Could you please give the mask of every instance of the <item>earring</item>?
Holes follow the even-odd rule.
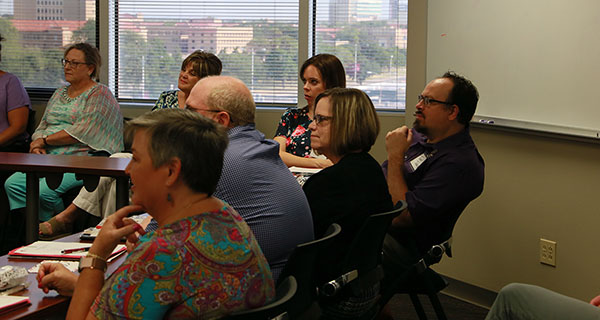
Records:
[[[173,200],[171,195],[170,194],[169,192],[167,195],[167,200],[168,202],[172,202]]]

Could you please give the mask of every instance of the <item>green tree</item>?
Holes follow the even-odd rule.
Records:
[[[73,42],[86,42],[90,43],[95,44],[96,40],[96,21],[94,20],[88,20],[81,28],[73,32],[73,36],[72,38]]]
[[[146,96],[157,99],[162,91],[168,90],[172,87],[176,88],[178,79],[179,72],[181,68],[181,63],[180,54],[169,53],[165,48],[165,45],[163,40],[159,38],[149,38],[147,45],[146,58],[144,62],[146,76],[145,80]]]

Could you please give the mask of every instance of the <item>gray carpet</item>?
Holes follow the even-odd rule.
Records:
[[[489,310],[443,294],[438,294],[438,296],[442,305],[446,315],[449,320],[483,320]],[[417,314],[408,295],[404,295],[396,294],[390,302],[392,315],[395,320],[417,320],[418,318]],[[419,298],[427,315],[428,319],[437,319],[437,318],[427,296],[419,296]]]

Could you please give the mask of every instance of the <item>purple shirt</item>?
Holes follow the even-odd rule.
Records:
[[[8,112],[21,107],[26,106],[31,109],[31,105],[29,97],[20,80],[14,75],[10,73],[5,73],[0,76],[0,132],[2,132],[9,127],[8,118]],[[26,131],[14,140],[25,140],[28,136]]]
[[[484,181],[484,162],[475,145],[467,129],[434,144],[426,143],[427,137],[413,130],[413,142],[406,153],[403,165],[404,177],[409,190],[406,194],[408,209],[415,224],[415,233],[409,236],[416,241],[419,252],[426,252],[433,244],[438,244],[448,239],[459,216],[467,205],[482,193]],[[389,231],[402,243],[409,233],[399,228],[393,228]],[[384,172],[387,177],[387,160],[383,165]],[[420,164],[419,156],[424,161]]]

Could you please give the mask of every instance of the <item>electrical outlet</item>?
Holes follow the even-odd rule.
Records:
[[[558,244],[554,241],[549,240],[541,238],[540,239],[540,263],[556,267],[556,244]]]

